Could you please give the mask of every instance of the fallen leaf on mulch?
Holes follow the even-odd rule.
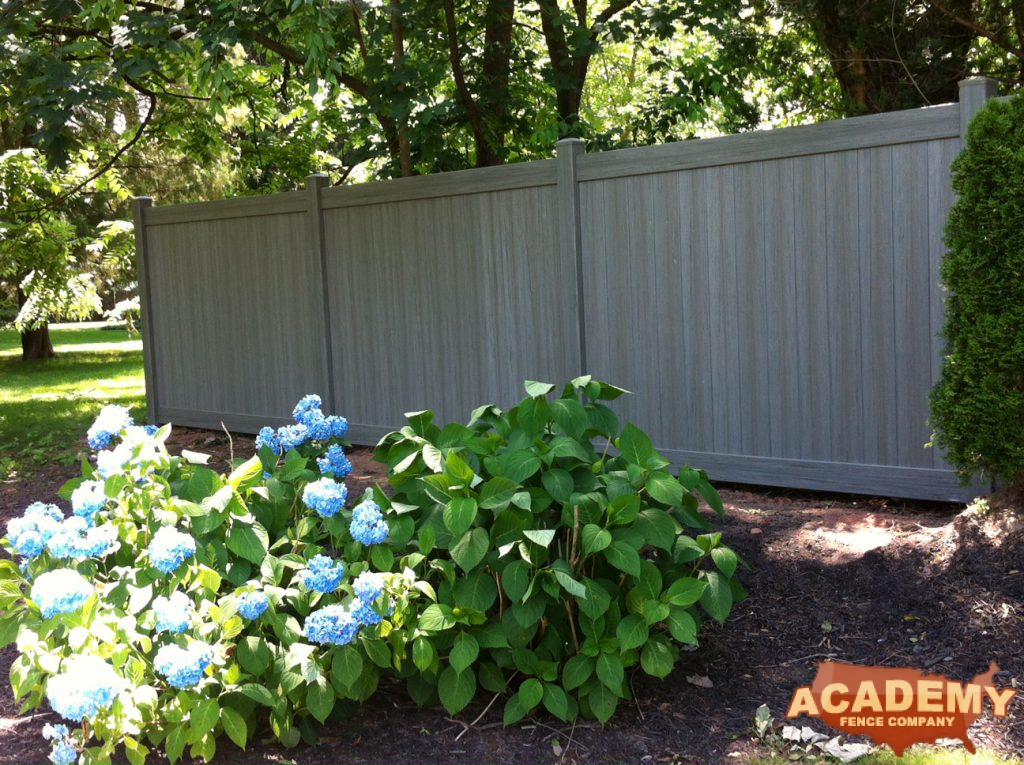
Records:
[[[693,685],[704,688],[712,688],[713,684],[708,676],[700,676],[695,675],[686,677],[687,682]]]

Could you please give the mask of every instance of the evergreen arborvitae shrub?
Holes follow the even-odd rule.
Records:
[[[953,164],[953,188],[958,196],[944,232],[947,251],[941,266],[942,283],[947,291],[945,328],[946,354],[941,379],[930,395],[935,443],[944,448],[963,481],[980,475],[1017,488],[1024,484],[1024,97],[1018,96],[1007,102],[990,101],[977,115],[970,126],[964,150]]]

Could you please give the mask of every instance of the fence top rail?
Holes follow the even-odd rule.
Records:
[[[762,161],[907,143],[959,137],[959,104],[939,106],[829,121],[821,123],[645,147],[623,149],[581,156],[577,174],[580,181],[588,181]]]
[[[407,201],[555,185],[557,181],[555,160],[542,160],[516,164],[456,171],[329,188],[322,192],[322,208],[328,209]]]
[[[253,217],[302,212],[307,209],[307,196],[305,192],[284,192],[275,194],[148,208],[145,215],[145,224],[151,226],[156,225],[219,220],[244,217]]]

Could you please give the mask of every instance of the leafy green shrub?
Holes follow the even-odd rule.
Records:
[[[9,524],[3,547],[23,561],[0,560],[0,644],[16,641],[19,654],[10,671],[15,699],[24,699],[23,712],[44,702],[81,727],[47,726],[43,734],[54,742],[53,762],[107,763],[120,743],[131,763],[144,762],[150,746],[161,745],[173,763],[185,752],[209,761],[221,731],[242,748],[265,730],[287,746],[317,738],[311,719],[324,722],[342,700],[363,701],[375,691],[381,669],[400,664],[412,635],[416,600],[433,591],[411,571],[423,556],[395,559],[411,535],[411,523],[382,517],[368,497],[352,511],[343,508],[346,492],[339,481],[352,469],[341,449],[345,420],[323,417],[316,397],[307,397],[296,409],[296,425],[260,433],[260,452],[224,477],[202,465],[202,455],[169,456],[164,444],[171,428],[138,428],[121,407],[107,407],[89,433],[89,445],[98,450],[95,467],[83,462],[84,477],[69,482],[60,493],[72,502],[74,515],[66,519],[57,507],[36,502]]]
[[[946,356],[940,381],[930,395],[934,438],[965,482],[979,473],[1019,487],[1024,481],[1024,334],[1024,178],[1024,97],[1018,96],[1008,102],[990,101],[972,121],[964,150],[953,163],[953,186],[958,196],[949,216],[945,239],[948,250],[940,266],[943,284],[947,290],[945,336]]]
[[[553,385],[527,381],[527,398],[506,413],[491,405],[476,409],[469,424],[434,425],[431,411],[407,415],[409,425],[381,440],[374,456],[387,464],[394,496],[375,495],[381,506],[415,523],[414,543],[427,559],[438,599],[420,614],[411,654],[416,671],[407,670],[409,691],[418,704],[429,704],[437,697],[452,715],[466,707],[481,686],[491,693],[510,693],[503,710],[506,725],[519,720],[540,705],[564,721],[581,713],[606,722],[631,691],[626,672],[637,663],[649,676],[666,677],[679,657],[678,643],[696,645],[703,614],[724,623],[734,602],[746,594],[734,577],[740,560],[698,511],[698,494],[721,516],[722,502],[702,471],[685,468],[674,477],[646,434],[631,424],[620,429],[615,413],[602,403],[625,391],[584,376],[567,384],[558,400],[547,400]],[[684,527],[703,531],[695,537],[683,533]],[[619,454],[608,454],[613,439]]]

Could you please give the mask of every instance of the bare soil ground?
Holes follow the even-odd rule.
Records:
[[[227,763],[498,762],[617,762],[660,763],[747,762],[765,753],[750,737],[756,707],[767,703],[777,719],[782,717],[795,688],[812,682],[818,660],[832,659],[864,664],[925,669],[959,680],[972,679],[994,661],[1002,668],[997,685],[1024,685],[1024,526],[1009,509],[994,518],[962,513],[961,506],[723,486],[728,517],[721,527],[726,541],[751,564],[741,577],[751,594],[723,627],[705,627],[700,650],[685,654],[674,673],[660,682],[640,673],[634,675],[635,704],[624,706],[605,728],[583,720],[573,727],[541,715],[508,729],[502,728],[500,701],[470,727],[490,699],[481,698],[455,721],[439,708],[418,710],[399,685],[384,684],[372,701],[343,710],[327,723],[319,745],[287,750],[257,743],[244,753],[224,741],[215,761]],[[6,681],[0,685],[0,763],[45,763],[48,753],[39,730],[54,715],[39,710],[20,717]],[[0,524],[35,500],[54,501],[58,487],[78,471],[54,466],[28,478],[0,485]],[[994,720],[987,711],[969,731],[976,745],[1024,758],[1024,698],[1016,697],[1005,720]],[[231,447],[237,457],[251,454],[252,438],[198,430],[176,429],[170,446],[214,453],[222,470]],[[353,497],[383,474],[365,448],[351,453],[355,471],[349,482]],[[5,677],[16,652],[11,647],[0,653],[0,671]],[[710,688],[689,682],[690,678],[709,678]],[[804,720],[800,722],[829,733],[822,723]]]

